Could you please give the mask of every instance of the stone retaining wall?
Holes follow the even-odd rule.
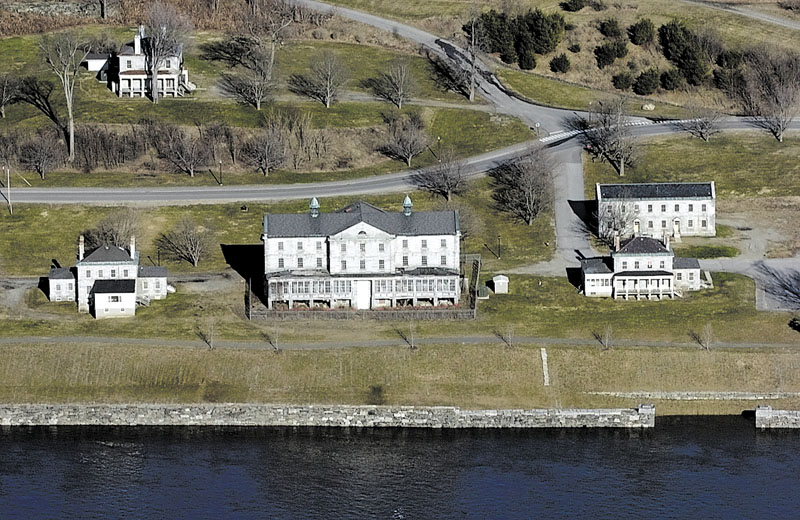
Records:
[[[552,409],[530,410],[465,410],[455,407],[293,405],[213,404],[172,405],[166,404],[120,405],[52,405],[23,404],[19,405],[0,405],[0,426],[42,426],[65,425],[120,426],[318,426],[341,427],[407,427],[430,428],[562,428],[585,427],[644,428],[654,427],[655,411],[653,405],[643,405],[634,409]]]
[[[757,406],[755,413],[755,423],[756,427],[761,429],[772,428],[800,428],[800,411],[794,410],[773,410],[771,406]]]

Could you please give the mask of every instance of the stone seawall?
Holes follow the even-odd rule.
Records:
[[[163,404],[121,405],[55,405],[21,404],[17,405],[0,405],[0,426],[43,426],[66,425],[117,426],[294,426],[371,427],[456,428],[573,428],[578,427],[649,428],[654,426],[655,410],[652,405],[644,405],[631,409],[552,409],[530,410],[465,410],[455,407],[292,405],[208,404],[175,405]]]
[[[775,428],[800,428],[800,411],[794,410],[773,410],[771,406],[764,405],[756,407],[755,416],[755,422],[756,428],[762,429]]]

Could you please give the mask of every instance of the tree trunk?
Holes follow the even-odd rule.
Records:
[[[325,99],[325,104],[326,108],[330,108],[331,104],[331,98],[330,96],[326,96]]]
[[[412,156],[407,156],[406,158],[407,166],[410,167],[411,167],[412,160]]]
[[[261,99],[256,99],[256,108],[259,112],[261,109]]]
[[[151,92],[153,103],[156,104],[158,103],[159,94],[158,89],[158,66],[157,60],[154,60],[154,65],[152,66],[151,81]]]
[[[0,118],[4,118],[3,119],[6,117],[5,112],[5,106],[3,105],[1,106],[0,107]]]
[[[100,12],[101,18],[105,20],[107,17],[107,0],[100,0]]]
[[[624,158],[619,160],[619,175],[620,177],[624,177],[625,175],[625,162]]]

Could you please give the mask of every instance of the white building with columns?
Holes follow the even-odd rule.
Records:
[[[410,198],[406,196],[401,211],[393,212],[385,211],[360,200],[334,212],[322,213],[317,198],[312,199],[307,214],[266,214],[263,219],[263,233],[265,285],[265,301],[268,308],[339,308],[372,309],[384,307],[458,305],[460,298],[460,231],[457,211],[414,212]]]

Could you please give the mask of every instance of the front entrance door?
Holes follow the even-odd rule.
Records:
[[[639,236],[640,232],[640,222],[639,220],[635,220],[633,224],[634,228],[634,236]]]
[[[676,218],[673,223],[673,237],[677,238],[680,237],[680,221]]]
[[[371,309],[371,280],[358,280],[354,282],[355,296],[355,303],[356,309]]]

